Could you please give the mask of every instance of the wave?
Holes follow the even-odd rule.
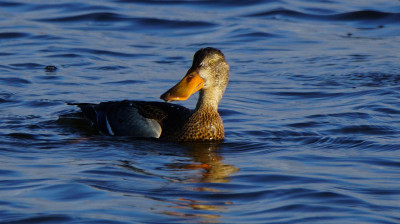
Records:
[[[324,14],[312,14],[293,10],[283,9],[277,9],[275,10],[270,10],[265,12],[253,13],[245,16],[250,17],[277,18],[281,17],[284,18],[289,18],[309,20],[322,21],[344,21],[365,22],[369,22],[376,21],[374,22],[395,23],[400,23],[400,13],[383,12],[372,10],[364,10],[349,12],[334,14],[322,15]]]
[[[144,26],[149,27],[180,28],[202,28],[215,26],[217,24],[213,23],[200,21],[176,20],[172,20],[155,18],[135,17],[130,17],[119,14],[107,12],[98,12],[94,13],[88,13],[72,16],[57,17],[53,18],[38,19],[35,21],[46,22],[52,22],[56,23],[63,22],[125,22],[132,23]]]
[[[74,22],[95,21],[119,21],[128,19],[116,13],[100,12],[102,13],[99,12],[95,13],[88,13],[79,15],[71,16],[66,16],[53,18],[39,19],[36,21],[53,22]]]
[[[219,1],[209,0],[197,0],[193,1],[177,0],[171,0],[167,1],[163,0],[147,0],[149,1],[143,0],[117,0],[117,2],[126,3],[150,4],[169,5],[207,5],[232,7],[239,6],[247,6],[263,4],[266,2],[262,0],[234,1],[236,0],[223,0]],[[277,2],[281,2],[281,0],[269,0],[268,3]]]
[[[0,39],[4,39],[21,38],[27,37],[31,34],[20,32],[3,32],[5,33],[0,33]]]

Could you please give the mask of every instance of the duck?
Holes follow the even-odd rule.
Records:
[[[113,136],[131,136],[141,138],[154,138],[180,142],[215,141],[222,141],[225,136],[224,128],[222,119],[218,111],[218,107],[229,81],[229,66],[222,51],[218,49],[209,47],[199,49],[194,55],[192,65],[188,70],[185,76],[174,86],[159,97],[166,102],[137,101],[129,100],[104,102],[96,104],[90,103],[71,103],[80,108],[82,118],[101,133]],[[177,104],[169,103],[172,101],[184,101],[197,92],[199,92],[199,96],[195,109],[190,109]]]

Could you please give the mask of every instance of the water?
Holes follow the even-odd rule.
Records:
[[[54,1],[2,0],[0,6],[0,219],[3,223],[400,223],[400,103],[400,1],[317,1],[141,1],[127,0],[105,1]],[[158,101],[160,95],[178,81],[189,69],[194,51],[207,46],[221,48],[231,66],[230,84],[220,106],[226,132],[226,140],[221,144],[184,144],[102,136],[74,122],[57,120],[60,115],[76,112],[76,108],[66,102],[97,102],[128,99]],[[198,96],[193,96],[181,105],[193,108]],[[58,69],[45,69],[51,65]]]

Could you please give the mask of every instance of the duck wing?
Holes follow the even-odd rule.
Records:
[[[173,129],[182,125],[185,121],[191,115],[192,111],[182,106],[160,102],[130,101],[126,100],[124,101],[120,101],[104,102],[99,104],[81,103],[71,104],[77,106],[81,109],[83,117],[91,123],[91,125],[104,134],[122,136],[147,137],[160,138],[164,131],[168,132]]]

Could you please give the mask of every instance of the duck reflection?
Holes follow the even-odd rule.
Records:
[[[173,184],[173,189],[178,189],[183,191],[181,193],[175,192],[171,195],[167,194],[163,195],[155,196],[150,193],[149,198],[161,202],[167,203],[167,205],[161,209],[160,213],[171,216],[175,216],[192,219],[201,219],[200,223],[219,223],[220,213],[233,203],[225,200],[224,197],[218,197],[229,190],[221,188],[226,185],[219,185],[219,183],[226,183],[230,182],[230,176],[239,170],[239,169],[229,164],[225,164],[222,157],[219,152],[223,144],[211,143],[187,143],[179,145],[183,147],[184,159],[182,160],[182,154],[179,153],[178,162],[164,164],[162,168],[158,168],[155,170],[167,170],[171,171],[169,174],[173,173],[173,177],[167,175],[145,170],[137,167],[131,161],[123,161],[122,167],[148,176],[158,176],[168,182],[168,188]],[[165,144],[162,148],[166,147]]]
[[[214,143],[186,143],[187,150],[189,155],[193,160],[194,163],[184,165],[180,165],[174,164],[175,168],[190,170],[200,170],[202,174],[201,178],[190,180],[194,182],[205,183],[226,183],[230,181],[229,176],[235,172],[239,170],[239,169],[229,164],[224,164],[222,156],[217,153],[220,148],[220,144]]]
[[[175,164],[169,165],[169,168],[185,170],[199,170],[201,174],[195,175],[189,179],[183,180],[184,183],[189,183],[189,186],[193,186],[191,183],[200,183],[198,187],[188,187],[188,191],[204,192],[217,193],[226,191],[210,187],[211,185],[201,183],[228,183],[230,175],[240,170],[232,165],[223,163],[223,157],[217,153],[221,145],[216,143],[200,143],[191,144],[187,143],[183,146],[187,147],[187,152],[194,162],[189,164]],[[187,198],[178,198],[171,201],[174,205],[169,207],[175,211],[164,211],[163,214],[185,217],[201,218],[203,223],[217,223],[220,216],[219,210],[220,212],[227,208],[225,207],[233,203],[228,201],[208,200],[199,200],[198,198],[204,194],[195,194],[197,199]]]

